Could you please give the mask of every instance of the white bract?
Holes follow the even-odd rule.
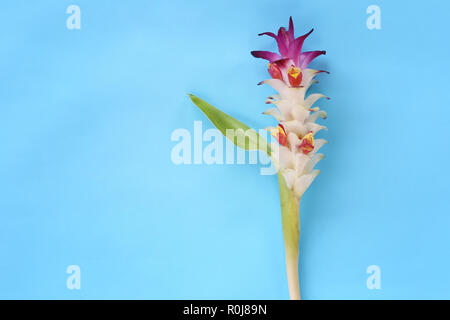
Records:
[[[281,80],[277,79],[271,79],[262,81],[278,91],[277,95],[269,96],[266,102],[276,106],[267,110],[263,113],[272,116],[279,122],[278,127],[269,127],[268,129],[279,143],[271,142],[272,158],[277,169],[281,172],[285,179],[287,185],[294,193],[297,198],[300,198],[313,181],[318,174],[320,170],[314,170],[314,166],[325,156],[317,151],[327,142],[323,139],[314,139],[315,134],[326,127],[316,123],[317,118],[321,118],[325,119],[327,116],[326,112],[313,105],[319,98],[327,98],[321,94],[311,94],[306,97],[306,92],[313,83],[315,83],[314,76],[322,71],[309,69],[304,69],[302,83],[300,87],[291,87]]]

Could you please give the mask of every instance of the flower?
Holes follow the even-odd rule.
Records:
[[[286,132],[283,125],[281,124],[277,124],[279,125],[275,128],[271,128],[270,132],[273,137],[278,141],[280,145],[285,146],[287,145],[287,137]]]
[[[290,17],[288,31],[283,27],[280,28],[277,35],[270,32],[265,32],[258,35],[267,35],[274,38],[278,44],[279,54],[267,51],[252,51],[251,53],[254,57],[269,60],[268,70],[273,79],[277,79],[283,81],[288,85],[292,87],[298,87],[306,84],[306,82],[302,84],[303,73],[310,63],[317,57],[326,53],[326,51],[315,51],[301,52],[304,41],[313,31],[313,29],[304,35],[297,38],[294,37],[294,29],[292,17]]]
[[[279,54],[267,51],[252,51],[252,56],[269,60],[268,69],[271,78],[261,82],[269,85],[279,93],[267,98],[266,103],[275,105],[263,113],[274,117],[278,122],[277,126],[267,128],[278,143],[272,141],[270,148],[267,147],[267,141],[251,128],[223,112],[194,95],[190,95],[192,102],[197,106],[225,136],[228,129],[250,131],[254,137],[258,137],[257,149],[270,156],[278,171],[282,224],[288,285],[290,299],[300,299],[300,292],[298,272],[298,265],[300,230],[299,210],[301,197],[320,171],[313,168],[323,158],[323,154],[317,152],[327,142],[323,139],[316,139],[315,134],[319,131],[327,128],[315,122],[319,118],[327,118],[326,112],[313,105],[321,98],[327,98],[323,95],[316,93],[306,96],[307,91],[312,84],[318,81],[313,78],[318,74],[326,71],[311,69],[307,67],[313,59],[325,53],[325,51],[316,51],[302,52],[303,43],[313,30],[302,36],[295,39],[292,18],[290,18],[288,30],[280,28],[277,35],[267,32],[260,35],[268,35],[274,38],[278,44]],[[247,139],[232,139],[230,140],[237,146],[246,150],[255,150]]]
[[[279,53],[275,53],[267,51],[252,51],[251,54],[255,57],[269,60],[268,69],[271,79],[260,82],[272,86],[279,94],[269,96],[265,103],[275,105],[263,113],[272,116],[280,123],[275,127],[267,128],[279,143],[272,143],[271,147],[274,152],[272,158],[275,164],[284,177],[287,185],[299,200],[318,174],[320,170],[314,170],[314,166],[323,158],[323,154],[318,153],[319,149],[327,142],[323,139],[315,139],[314,135],[325,127],[316,123],[317,118],[325,119],[327,115],[325,111],[313,106],[315,102],[321,98],[328,98],[321,94],[312,94],[306,97],[306,93],[310,86],[315,82],[314,77],[318,74],[327,71],[310,69],[307,67],[313,59],[325,53],[325,51],[316,51],[302,52],[302,47],[305,39],[312,33],[313,29],[304,35],[295,39],[293,22],[291,16],[288,30],[282,27],[279,30],[277,35],[267,32],[260,34],[273,37],[277,42]]]

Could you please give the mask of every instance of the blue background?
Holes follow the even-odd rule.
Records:
[[[170,155],[175,143],[169,137],[176,128],[193,129],[193,120],[202,120],[204,129],[213,127],[185,95],[192,92],[253,127],[262,128],[274,122],[263,114],[265,97],[273,92],[269,87],[255,85],[268,76],[265,62],[252,58],[249,51],[260,49],[276,50],[273,40],[256,34],[287,25],[289,16],[293,15],[297,36],[316,28],[305,44],[305,50],[328,50],[311,66],[331,71],[331,75],[319,75],[320,83],[311,90],[329,95],[332,99],[318,104],[328,111],[328,132],[320,134],[330,142],[323,150],[327,157],[318,165],[322,172],[304,196],[301,205],[301,243],[300,276],[303,299],[450,299],[449,130],[450,122],[448,15],[450,5],[442,1],[274,1],[16,1],[2,1],[0,13],[0,98],[0,298],[247,299],[288,299],[278,192],[276,176],[260,176],[258,165],[173,165]],[[382,30],[368,30],[366,8],[373,3],[381,6]],[[72,3],[81,7],[81,30],[66,29],[66,8]],[[81,290],[66,289],[66,267],[72,264],[81,266]],[[366,267],[374,264],[381,267],[381,290],[366,289]]]

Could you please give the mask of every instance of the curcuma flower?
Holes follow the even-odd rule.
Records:
[[[274,106],[262,113],[274,117],[278,123],[276,126],[267,128],[276,141],[269,144],[252,129],[205,102],[197,97],[190,95],[191,99],[206,115],[225,136],[227,129],[239,129],[250,137],[257,137],[258,143],[243,143],[246,139],[231,139],[236,145],[247,150],[257,149],[267,153],[271,158],[278,172],[284,244],[285,246],[287,275],[290,299],[300,299],[300,293],[298,277],[298,265],[300,230],[299,207],[302,196],[320,172],[313,167],[324,157],[318,151],[327,142],[323,139],[315,139],[316,132],[327,128],[315,122],[320,118],[327,119],[327,113],[313,105],[321,98],[328,98],[321,94],[306,94],[311,85],[317,82],[314,78],[317,74],[327,71],[308,69],[309,64],[317,57],[326,53],[325,51],[312,51],[302,52],[303,43],[313,30],[295,39],[292,17],[290,18],[288,31],[282,26],[276,34],[268,32],[259,34],[273,37],[276,41],[279,53],[264,51],[251,51],[254,57],[268,60],[268,71],[270,78],[258,84],[267,84],[279,93],[267,97],[266,103]]]
[[[317,51],[302,52],[303,43],[313,30],[302,36],[295,38],[292,18],[290,18],[288,31],[283,26],[278,30],[278,35],[268,32],[259,35],[267,35],[275,38],[280,54],[267,51],[251,51],[252,55],[269,61],[268,68],[269,73],[272,78],[261,82],[272,86],[280,94],[268,97],[266,103],[276,106],[265,111],[264,114],[273,116],[279,123],[276,128],[268,128],[271,133],[277,140],[280,145],[272,144],[272,149],[279,158],[272,158],[284,177],[288,188],[292,190],[297,198],[300,198],[318,174],[320,170],[313,170],[316,163],[324,157],[317,151],[327,142],[322,139],[314,140],[314,135],[319,131],[327,128],[314,122],[319,118],[327,118],[327,113],[312,105],[319,99],[326,96],[319,94],[312,94],[305,98],[306,92],[315,81],[313,76],[326,71],[309,69],[308,66],[313,59],[327,52]]]

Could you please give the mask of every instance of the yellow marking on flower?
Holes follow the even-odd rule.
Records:
[[[303,153],[306,154],[307,154],[314,150],[314,136],[312,132],[310,132],[304,136],[301,143],[300,148],[301,148]]]
[[[302,72],[300,68],[296,67],[293,65],[292,64],[288,71],[288,79],[291,86],[296,87],[300,86],[300,85],[302,81]]]
[[[279,124],[276,128],[271,128],[270,133],[279,143],[280,145],[285,146],[287,145],[287,135],[283,126],[284,125]]]
[[[288,71],[288,74],[292,76],[292,77],[296,79],[301,73],[301,69],[296,67],[292,65]]]

